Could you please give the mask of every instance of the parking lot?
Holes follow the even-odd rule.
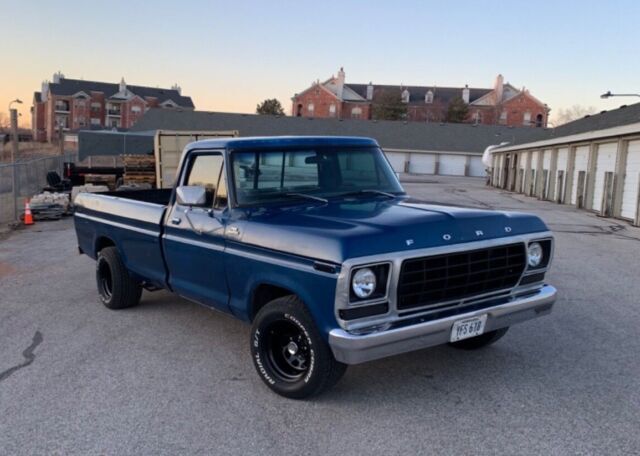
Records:
[[[640,230],[623,222],[487,187],[482,179],[434,177],[404,186],[411,195],[427,200],[478,207],[532,212],[541,216],[556,234],[555,261],[547,280],[559,289],[559,299],[551,315],[512,328],[504,338],[491,347],[471,353],[444,346],[351,367],[336,388],[311,401],[290,401],[272,393],[255,374],[249,355],[249,327],[229,317],[164,292],[144,293],[140,307],[114,312],[98,304],[92,259],[78,255],[72,220],[40,223],[0,239],[0,454],[355,454],[639,454],[640,438]]]

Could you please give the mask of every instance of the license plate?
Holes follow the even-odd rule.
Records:
[[[483,334],[485,325],[488,316],[485,314],[480,316],[458,321],[453,324],[450,336],[450,342],[454,342]]]

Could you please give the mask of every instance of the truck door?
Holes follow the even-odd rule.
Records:
[[[225,251],[224,228],[227,211],[227,187],[225,178],[223,153],[218,152],[204,152],[191,155],[183,166],[183,171],[176,181],[178,185],[196,185],[205,187],[207,196],[204,206],[189,208],[174,202],[166,219],[165,232],[163,236],[164,253],[169,273],[168,281],[173,291],[183,296],[224,311],[228,311],[228,293],[223,258]]]

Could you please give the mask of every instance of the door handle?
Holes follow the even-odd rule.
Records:
[[[175,217],[171,219],[171,223],[175,225],[179,225],[181,223],[181,219],[176,217]]]

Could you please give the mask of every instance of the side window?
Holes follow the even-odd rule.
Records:
[[[198,155],[191,161],[187,176],[185,180],[186,185],[195,185],[205,187],[207,196],[206,207],[213,207],[214,199],[223,164],[223,159],[221,155],[216,154],[214,155]]]

